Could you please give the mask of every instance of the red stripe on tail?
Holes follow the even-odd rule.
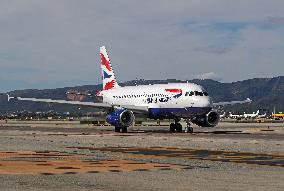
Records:
[[[107,83],[106,84],[104,87],[104,90],[108,90],[113,88],[116,82],[117,81],[113,80]]]
[[[108,61],[102,53],[100,53],[101,59],[101,64],[106,66],[106,68],[110,71],[112,71],[112,68],[109,61]]]

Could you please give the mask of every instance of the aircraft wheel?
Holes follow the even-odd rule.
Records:
[[[127,127],[122,127],[122,133],[127,133]]]
[[[175,125],[176,124],[172,123],[170,125],[170,132],[173,133],[175,132]]]
[[[185,127],[185,133],[188,133],[188,127]]]
[[[191,126],[190,120],[187,119],[186,121],[187,125],[187,127],[185,127],[185,133],[193,133],[193,128]]]
[[[193,128],[189,126],[190,127],[186,127],[185,130],[186,133],[193,133]]]
[[[122,128],[118,127],[115,127],[115,132],[120,132],[120,129]]]
[[[182,131],[182,125],[179,123],[177,123],[176,126],[176,131],[179,133],[183,132]]]

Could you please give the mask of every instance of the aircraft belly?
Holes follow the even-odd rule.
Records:
[[[195,116],[199,116],[207,114],[212,108],[210,107],[188,107],[184,108],[150,108],[149,111],[149,117],[152,118],[173,118],[177,117],[186,118],[190,118]]]

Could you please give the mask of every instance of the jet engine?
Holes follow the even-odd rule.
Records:
[[[127,127],[132,125],[135,119],[135,117],[132,111],[125,109],[117,109],[107,115],[106,117],[106,121],[110,124],[116,127]]]
[[[204,127],[213,127],[217,125],[220,119],[220,116],[218,112],[214,111],[210,111],[210,112],[205,115],[205,116],[197,118],[194,121],[193,119],[193,123],[194,123],[199,126]]]

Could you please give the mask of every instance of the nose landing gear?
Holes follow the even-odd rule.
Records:
[[[171,123],[170,126],[170,132],[173,133],[178,132],[176,133],[181,133],[182,131],[182,125],[179,123],[180,119],[176,119],[175,122],[176,123]],[[187,125],[185,128],[185,133],[193,133],[193,128],[191,126],[190,120],[188,119],[184,120],[186,121]]]
[[[185,120],[187,124],[187,127],[185,127],[185,133],[193,133],[193,128],[191,126],[190,120],[188,119]]]
[[[185,126],[185,133],[193,133],[193,128],[191,126],[187,126],[186,128]]]

